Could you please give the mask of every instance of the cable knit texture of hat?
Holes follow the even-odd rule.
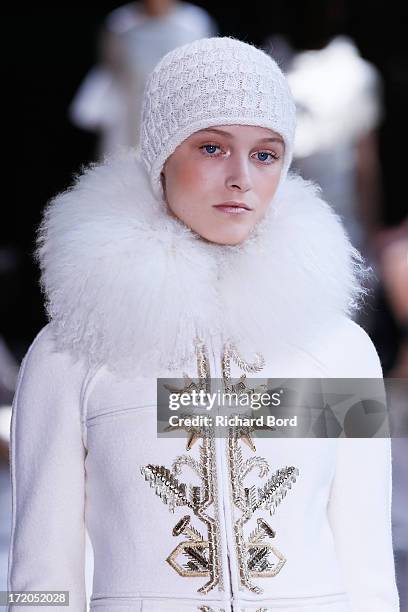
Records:
[[[276,62],[267,54],[253,45],[230,37],[214,37],[200,39],[177,48],[166,54],[160,61],[149,76],[145,88],[142,109],[141,134],[139,152],[149,174],[154,193],[161,198],[163,197],[160,175],[165,162],[178,145],[196,131],[210,126],[241,124],[269,128],[279,133],[285,141],[284,160],[278,189],[284,181],[291,162],[296,120],[295,104],[286,79]]]

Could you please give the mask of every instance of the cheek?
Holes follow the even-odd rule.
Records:
[[[259,173],[259,174],[256,180],[256,188],[260,202],[267,204],[271,199],[276,191],[280,176],[281,172],[281,167],[274,169],[274,171],[269,173]]]
[[[168,168],[166,183],[168,205],[175,215],[189,226],[194,228],[201,223],[203,219],[207,218],[209,208],[207,204],[213,201],[215,197],[210,193],[214,188],[214,177],[210,170],[211,164],[202,163],[202,160],[188,159],[173,159],[171,164]]]
[[[201,192],[205,192],[208,188],[211,175],[209,171],[208,165],[199,163],[195,160],[184,160],[183,162],[175,165],[172,170],[169,187],[174,193],[184,197],[188,194],[194,194],[197,198]]]

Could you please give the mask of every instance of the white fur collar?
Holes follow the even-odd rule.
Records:
[[[72,187],[52,200],[46,208],[38,234],[36,256],[42,271],[41,282],[58,347],[85,357],[90,366],[103,362],[117,371],[134,370],[154,375],[168,363],[180,368],[194,353],[193,338],[197,335],[204,339],[214,336],[235,341],[238,346],[262,353],[283,342],[305,342],[336,317],[349,313],[364,293],[360,283],[364,270],[361,257],[351,245],[338,218],[327,204],[319,198],[317,187],[298,176],[289,175],[270,205],[267,214],[244,243],[237,246],[224,246],[207,242],[166,212],[165,205],[153,197],[144,168],[134,152],[128,151],[86,169]]]

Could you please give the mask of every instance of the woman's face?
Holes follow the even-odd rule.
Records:
[[[163,167],[162,182],[169,211],[202,237],[214,243],[233,245],[245,241],[253,227],[262,219],[277,189],[282,167],[284,152],[284,144],[280,135],[270,129],[255,126],[237,125],[228,125],[202,129],[192,134],[176,148]]]

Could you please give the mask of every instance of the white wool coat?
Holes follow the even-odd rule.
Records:
[[[39,233],[37,255],[50,320],[34,340],[22,362],[12,413],[11,456],[13,513],[7,590],[68,590],[70,598],[69,610],[104,612],[222,612],[398,612],[391,531],[391,459],[389,438],[253,438],[251,445],[242,435],[211,439],[198,434],[186,448],[191,430],[184,437],[156,438],[156,378],[162,376],[199,378],[199,364],[205,364],[205,375],[225,382],[224,360],[229,341],[234,343],[240,357],[230,362],[232,379],[311,377],[383,377],[380,362],[370,338],[350,317],[362,294],[360,282],[365,271],[338,218],[320,197],[317,187],[290,174],[271,203],[266,216],[241,246],[223,246],[207,242],[166,212],[164,204],[153,197],[145,172],[136,154],[127,152],[84,170],[71,188],[48,204]],[[276,471],[296,467],[290,489],[285,484],[270,498],[278,504],[274,513],[256,503],[252,513],[245,491],[261,494]],[[84,572],[86,528],[94,550],[93,591],[87,603]],[[248,364],[255,362],[260,367],[253,373]],[[200,355],[193,339],[201,339]]]

